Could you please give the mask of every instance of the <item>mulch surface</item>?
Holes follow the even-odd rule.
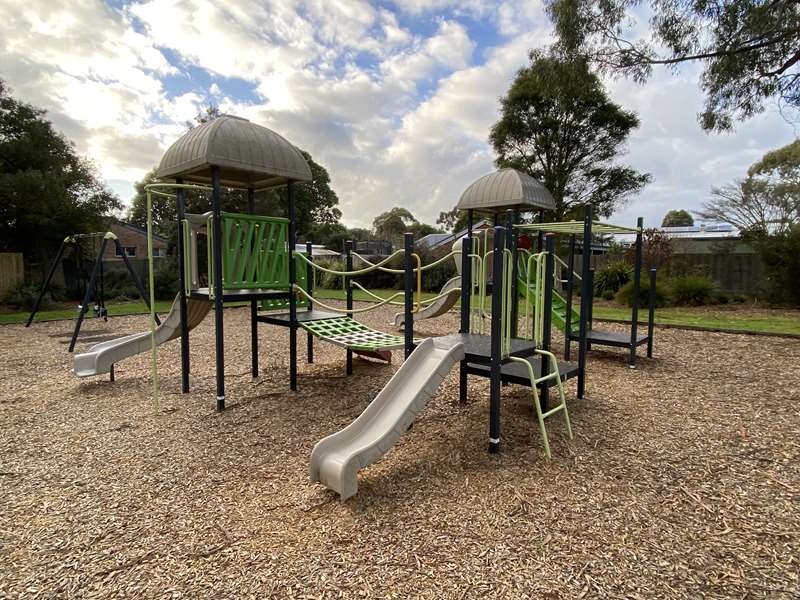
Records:
[[[157,412],[150,398],[149,356],[141,355],[117,364],[117,380],[74,378],[67,349],[70,321],[0,328],[0,598],[140,597],[279,598],[800,598],[800,340],[664,329],[656,332],[655,358],[627,369],[622,351],[592,351],[588,364],[587,400],[577,401],[570,381],[567,395],[576,439],[569,440],[559,416],[548,420],[553,460],[545,460],[528,389],[503,387],[503,453],[487,454],[488,380],[470,379],[470,404],[459,407],[455,369],[396,448],[359,475],[359,494],[347,503],[308,479],[308,459],[315,441],[347,425],[365,408],[403,360],[399,352],[390,366],[356,360],[355,375],[344,377],[344,351],[318,342],[315,365],[300,364],[299,393],[288,392],[288,335],[286,329],[260,325],[262,377],[251,380],[248,310],[226,310],[227,411],[214,412],[213,318],[192,331],[192,393],[180,395],[179,343],[171,341],[159,351],[162,397]],[[86,350],[92,341],[143,330],[144,316],[86,322],[78,350]],[[422,336],[456,331],[456,314],[418,324]],[[386,331],[392,311],[386,307],[358,318]],[[305,335],[300,335],[300,357],[305,357]]]

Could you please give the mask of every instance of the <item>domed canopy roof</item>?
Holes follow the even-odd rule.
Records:
[[[277,133],[239,117],[224,115],[216,119],[192,129],[172,144],[162,158],[156,172],[158,179],[181,179],[187,182],[211,183],[211,166],[220,167],[220,179],[222,184],[231,187],[260,189],[282,185],[290,181],[308,181],[312,179],[310,168],[298,149]]]
[[[468,187],[462,194],[456,208],[460,210],[467,210],[471,209],[489,212],[498,212],[514,209],[521,211],[550,210],[555,209],[555,202],[549,191],[538,181],[526,174],[511,168],[505,168],[479,178]]]

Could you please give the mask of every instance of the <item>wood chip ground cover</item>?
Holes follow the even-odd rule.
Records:
[[[214,412],[213,319],[208,319],[192,333],[192,393],[180,395],[179,344],[173,341],[159,350],[162,396],[158,413],[150,401],[149,358],[144,354],[117,365],[117,381],[75,379],[67,349],[70,321],[0,327],[0,598],[294,597],[299,598],[796,598],[800,596],[800,340],[658,329],[655,358],[628,370],[619,351],[590,353],[586,401],[575,401],[573,381],[567,389],[575,437],[571,442],[558,418],[548,421],[554,460],[545,461],[528,390],[514,386],[503,388],[503,453],[487,455],[488,381],[471,378],[469,405],[458,406],[456,373],[452,373],[409,432],[386,457],[360,474],[360,494],[342,506],[334,494],[307,481],[308,458],[314,442],[352,422],[402,362],[398,353],[390,366],[356,360],[356,374],[345,378],[343,350],[317,342],[314,365],[300,364],[299,393],[288,392],[288,331],[264,325],[260,327],[261,378],[251,380],[248,310],[230,309],[225,318],[228,411]],[[98,340],[143,330],[144,316],[87,322],[78,351]],[[419,335],[439,335],[457,330],[456,314],[418,324]],[[386,307],[359,317],[372,326],[387,331],[392,312]],[[305,357],[305,335],[300,335],[300,356]]]

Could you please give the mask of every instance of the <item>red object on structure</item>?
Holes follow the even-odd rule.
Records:
[[[528,235],[523,233],[518,237],[517,244],[518,248],[526,250],[530,250],[532,246],[532,242]]]

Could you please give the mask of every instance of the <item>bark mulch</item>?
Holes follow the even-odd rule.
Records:
[[[629,370],[620,351],[592,351],[589,359],[586,401],[574,400],[574,382],[567,386],[575,439],[570,442],[558,417],[549,420],[553,460],[545,460],[527,389],[503,387],[503,452],[487,455],[488,381],[471,378],[469,405],[457,405],[457,373],[452,373],[410,430],[386,457],[360,474],[358,496],[343,505],[333,493],[307,480],[308,459],[314,442],[352,422],[402,362],[399,352],[390,367],[356,360],[356,374],[345,378],[343,350],[317,343],[315,365],[300,364],[299,393],[288,392],[287,330],[263,325],[260,329],[262,377],[251,380],[248,311],[232,308],[225,316],[228,411],[214,412],[213,319],[208,319],[192,333],[192,394],[180,395],[179,343],[169,342],[159,353],[162,395],[158,412],[150,400],[149,359],[145,354],[117,364],[117,381],[75,379],[66,349],[71,322],[0,327],[0,598],[265,597],[502,598],[800,598],[800,340],[658,329],[654,357]],[[144,329],[143,316],[87,322],[78,351],[98,340]],[[419,334],[434,335],[456,331],[457,315],[419,323]],[[385,307],[359,317],[374,327],[387,330],[392,311]],[[300,336],[300,356],[305,357],[305,335]]]

